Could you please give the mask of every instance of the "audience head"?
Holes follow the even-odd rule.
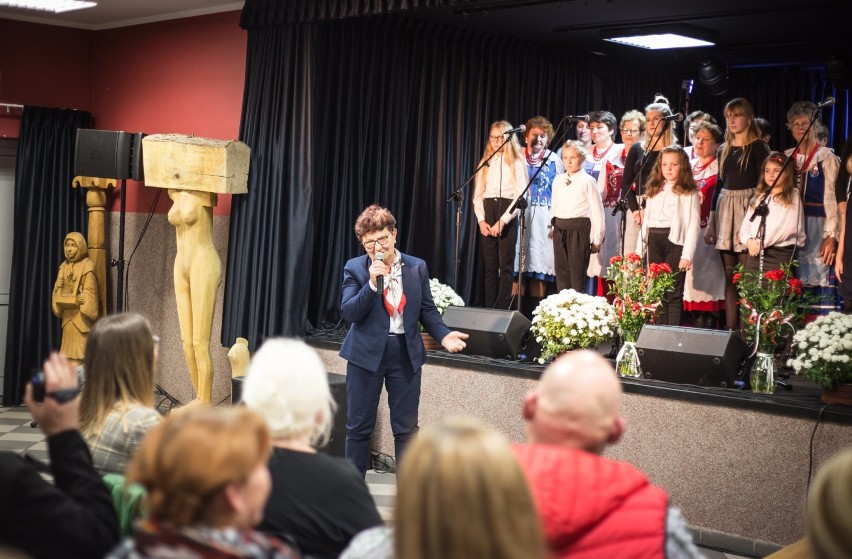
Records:
[[[646,186],[646,195],[651,198],[662,191],[665,183],[668,182],[673,184],[672,192],[679,194],[687,193],[695,190],[696,188],[689,159],[685,151],[679,146],[673,145],[662,149],[658,158],[653,168],[648,182]]]
[[[715,118],[710,114],[700,111],[694,111],[685,117],[684,124],[685,142],[683,143],[690,145],[694,144],[694,136],[697,124],[701,122],[705,122],[715,124],[716,122]]]
[[[635,143],[643,141],[646,123],[645,116],[642,112],[637,110],[629,110],[621,118],[620,124],[621,140],[627,150]]]
[[[256,412],[266,420],[272,438],[287,440],[302,439],[318,447],[327,442],[331,431],[334,408],[334,401],[331,395],[324,365],[315,350],[299,339],[268,339],[253,357],[242,391],[242,400],[245,405]]]
[[[772,129],[771,124],[766,118],[762,117],[755,117],[754,121],[756,126],[758,130],[759,137],[765,142],[769,144],[771,140],[771,135]]]
[[[153,394],[155,387],[155,369],[157,345],[149,323],[143,316],[135,313],[123,313],[103,317],[95,323],[87,338],[84,363],[86,378],[80,405],[81,432],[85,434],[97,434],[106,417],[116,404],[120,406],[140,405],[153,407]]]
[[[654,144],[654,140],[659,136],[659,140],[654,148],[659,149],[672,145],[677,144],[677,138],[675,132],[675,126],[671,123],[665,121],[664,118],[672,116],[674,114],[666,98],[658,94],[655,98],[653,102],[645,107],[646,128],[647,134],[644,140],[643,148],[647,149]]]
[[[585,161],[588,155],[588,151],[582,142],[578,140],[569,140],[563,145],[561,155],[564,167],[568,173],[575,173],[582,169]]]
[[[587,350],[571,352],[558,358],[549,365],[542,375],[538,384],[525,398],[522,411],[526,424],[527,439],[530,444],[545,444],[580,449],[599,454],[609,445],[618,442],[624,432],[624,420],[620,415],[622,386],[611,364],[598,354]]]
[[[395,556],[410,559],[466,559],[474,557],[505,558],[543,558],[545,553],[537,512],[525,478],[505,437],[471,419],[453,419],[423,430],[410,446],[399,471],[395,519]]]
[[[196,407],[171,416],[151,430],[144,439],[126,474],[128,483],[138,483],[145,487],[150,519],[180,528],[191,526],[250,528],[260,522],[271,487],[270,475],[266,465],[270,451],[270,436],[264,420],[254,412],[244,407],[222,408]]]
[[[534,116],[525,123],[526,131],[524,136],[527,147],[531,153],[536,154],[542,152],[553,138],[554,132],[553,126],[549,120],[542,116]]]
[[[807,101],[801,101],[793,104],[787,112],[787,120],[786,124],[796,142],[799,142],[804,136],[803,145],[810,145],[816,137],[815,133],[819,123],[819,116],[814,103]],[[817,114],[817,119],[812,127],[808,130],[811,119],[816,112]],[[807,130],[807,138],[805,136]]]
[[[614,140],[617,127],[616,117],[610,111],[593,111],[589,113],[589,124],[591,132],[591,139],[594,144],[606,144]]]
[[[808,496],[807,533],[813,555],[817,559],[836,559],[847,558],[852,548],[852,449],[847,449],[829,460],[819,471],[810,489]]]
[[[753,208],[759,200],[759,196],[768,191],[772,188],[773,184],[778,188],[780,187],[778,198],[783,204],[789,205],[793,202],[794,188],[795,184],[792,169],[792,165],[788,165],[781,175],[781,170],[787,157],[781,152],[773,151],[762,163],[760,179],[751,203]]]

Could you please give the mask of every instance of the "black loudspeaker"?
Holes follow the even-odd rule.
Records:
[[[120,131],[109,131],[86,129],[78,129],[75,148],[75,175],[106,178],[121,179],[144,180],[142,161],[142,139],[145,134]]]
[[[647,378],[675,383],[728,388],[744,387],[740,367],[745,357],[747,346],[737,333],[733,332],[659,325],[644,325],[638,338],[636,345],[643,374]]]
[[[467,347],[462,353],[514,360],[538,357],[539,351],[530,334],[531,321],[518,311],[499,310],[483,308],[450,306],[446,309],[443,316],[444,323],[452,330],[457,330],[470,335],[466,341]]]
[[[331,435],[329,442],[319,450],[322,452],[335,457],[345,458],[345,450],[346,428],[348,412],[346,389],[346,376],[341,374],[327,373],[328,381],[332,396],[336,404],[336,409],[333,420]]]

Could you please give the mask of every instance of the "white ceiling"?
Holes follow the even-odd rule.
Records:
[[[35,10],[16,9],[5,7],[0,9],[0,18],[92,30],[107,29],[221,12],[241,10],[244,3],[227,0],[101,0],[96,7],[57,14]]]

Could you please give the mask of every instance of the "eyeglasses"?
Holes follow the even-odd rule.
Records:
[[[490,135],[489,138],[491,141],[495,141],[500,140],[504,137],[501,135]]]
[[[389,239],[389,235],[384,235],[374,240],[369,240],[362,243],[365,248],[369,250],[374,248],[377,242],[382,246],[385,246]]]
[[[810,123],[809,122],[798,122],[789,124],[789,129],[803,130],[807,129]]]
[[[620,130],[623,135],[635,135],[639,134],[640,130],[636,128],[632,129],[623,128]]]

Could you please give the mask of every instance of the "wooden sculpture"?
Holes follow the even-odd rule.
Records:
[[[197,400],[206,404],[211,404],[214,373],[210,345],[217,288],[221,280],[222,268],[221,261],[213,243],[213,208],[217,202],[217,193],[239,194],[246,193],[249,158],[249,148],[242,142],[214,140],[174,134],[146,136],[143,141],[145,184],[149,187],[167,188],[173,203],[168,215],[169,222],[176,227],[177,253],[174,265],[175,292],[183,351]]]
[[[70,360],[82,363],[88,334],[99,315],[99,292],[94,263],[88,256],[88,247],[83,235],[77,232],[71,232],[64,238],[64,247],[65,261],[60,265],[53,291],[51,305],[53,313],[62,319],[62,337],[60,350]]]
[[[86,189],[86,200],[88,208],[88,233],[87,237],[88,253],[94,264],[94,272],[97,279],[99,294],[99,316],[105,315],[107,311],[106,266],[105,231],[105,220],[106,192],[108,188],[115,188],[117,179],[96,177],[76,176],[72,182],[72,187],[80,187]]]
[[[228,356],[231,366],[231,372],[232,378],[237,377],[244,377],[247,373],[250,362],[250,353],[248,345],[248,340],[239,336],[234,344],[228,352]]]

